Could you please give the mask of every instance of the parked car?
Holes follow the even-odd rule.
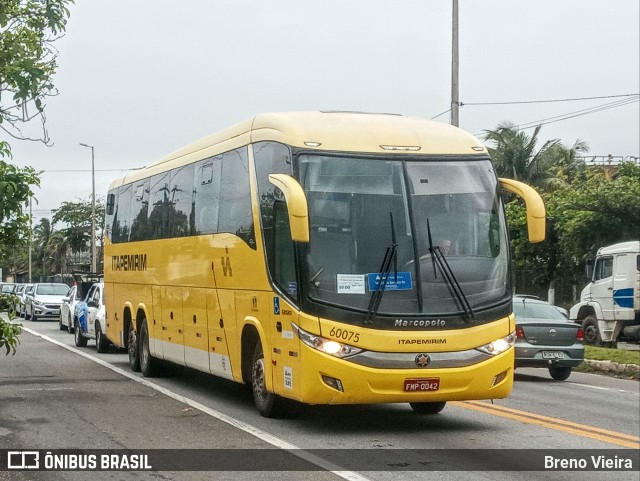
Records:
[[[101,353],[106,352],[110,344],[105,334],[106,333],[104,295],[104,283],[100,282],[92,285],[83,301],[79,302],[76,307],[74,318],[74,325],[75,345],[78,347],[85,347],[89,339],[95,339],[97,351]]]
[[[13,294],[15,296],[13,297],[11,307],[14,313],[19,314],[21,306],[21,295],[23,294],[27,284],[21,283],[16,284]]]
[[[74,333],[74,314],[77,304],[81,301],[79,289],[77,284],[74,284],[70,289],[68,295],[63,298],[63,302],[60,308],[59,323],[60,330],[67,329],[70,333]]]
[[[25,310],[25,319],[35,321],[41,318],[52,318],[56,319],[59,317],[60,307],[63,302],[63,298],[67,296],[70,289],[68,285],[60,283],[38,283],[33,285],[33,290],[26,295]]]
[[[27,299],[33,292],[34,284],[25,284],[25,288],[17,297],[16,311],[19,317],[26,318],[26,305]]]
[[[15,289],[16,285],[15,283],[0,283],[0,293],[3,294],[13,294]]]
[[[584,334],[581,327],[570,321],[554,306],[544,301],[524,296],[514,296],[513,301],[513,307],[516,323],[515,360],[515,367],[535,367],[548,368],[550,374],[554,380],[566,380],[570,375],[573,368],[584,361]]]

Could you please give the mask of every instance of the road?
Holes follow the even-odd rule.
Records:
[[[97,354],[92,341],[87,348],[75,348],[72,334],[59,330],[57,322],[23,322],[26,331],[17,356],[0,359],[0,448],[10,449],[113,448],[286,449],[308,458],[316,471],[247,472],[240,476],[218,471],[213,479],[341,479],[381,481],[431,479],[507,480],[562,479],[599,480],[614,474],[616,479],[640,480],[637,472],[625,472],[463,471],[466,462],[477,465],[469,456],[500,456],[497,451],[482,452],[477,449],[516,450],[519,456],[556,453],[561,457],[582,449],[586,455],[606,450],[619,457],[633,449],[636,457],[640,446],[640,382],[576,372],[565,382],[552,381],[546,370],[518,369],[513,394],[505,400],[449,403],[442,413],[432,416],[418,416],[406,405],[326,406],[294,406],[284,419],[264,419],[256,411],[244,386],[172,365],[161,378],[147,379],[129,371],[127,353],[111,348],[107,354]],[[24,426],[4,422],[19,415],[28,396],[35,396],[32,417]],[[85,479],[81,473],[55,473],[57,477],[5,477],[19,473],[0,472],[0,479]],[[135,479],[158,479],[130,473],[91,473],[92,479],[130,479],[124,475],[136,475]],[[79,434],[68,427],[77,423],[78,402],[91,407],[82,411],[87,429]],[[163,473],[161,479],[197,479],[202,473]],[[317,465],[329,460],[328,472],[317,471]],[[426,452],[434,464],[426,466],[421,457]],[[37,372],[21,372],[26,365],[36,366]],[[56,402],[36,402],[54,395]],[[432,456],[436,448],[443,455]],[[455,449],[474,450],[459,453]],[[45,476],[53,473],[31,473]]]

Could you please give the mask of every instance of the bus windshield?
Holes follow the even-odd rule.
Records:
[[[507,300],[511,296],[508,278],[508,244],[504,217],[498,192],[498,183],[489,159],[437,158],[426,160],[397,160],[393,158],[304,154],[297,157],[300,182],[307,196],[310,227],[310,241],[306,250],[305,283],[310,301],[350,310],[371,311],[371,296],[380,295],[374,313],[381,315],[472,316],[475,310],[490,307]],[[446,273],[436,254],[446,261]]]

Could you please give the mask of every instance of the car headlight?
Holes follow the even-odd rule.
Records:
[[[293,329],[301,341],[308,346],[321,352],[340,358],[345,358],[359,353],[364,350],[350,345],[349,345],[306,332],[292,322]]]
[[[515,332],[513,332],[505,337],[494,341],[485,345],[481,346],[476,349],[484,353],[492,355],[497,355],[502,353],[506,351],[514,345],[516,338]]]
[[[38,300],[34,299],[33,302],[34,305],[39,306],[43,306],[44,304],[44,303]]]

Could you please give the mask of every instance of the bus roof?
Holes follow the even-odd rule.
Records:
[[[354,112],[314,112],[267,113],[259,115],[196,141],[166,156],[154,164],[143,169],[134,171],[113,182],[110,188],[125,184],[185,164],[212,156],[259,141],[274,141],[296,147],[322,151],[340,151],[362,153],[388,153],[422,155],[487,155],[487,149],[477,138],[462,130],[447,124],[418,117],[411,117],[392,114],[377,114]]]

